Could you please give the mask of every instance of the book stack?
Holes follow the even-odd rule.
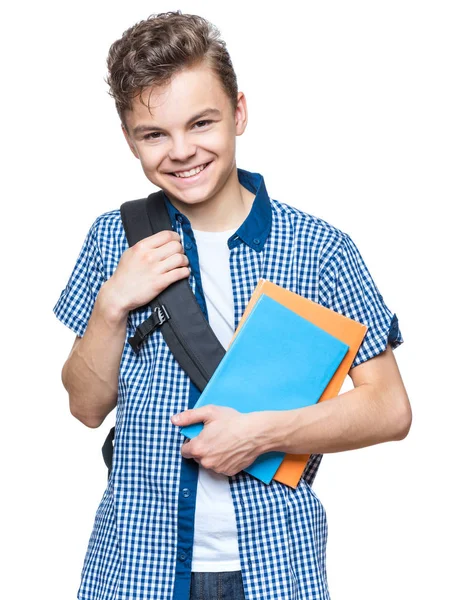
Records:
[[[366,326],[266,280],[261,279],[253,293],[231,341],[227,351],[196,403],[195,408],[210,404],[234,408],[242,413],[266,410],[289,410],[302,408],[335,397],[340,390],[366,333]],[[310,455],[292,455],[279,452],[268,452],[259,456],[245,471],[268,485],[273,479],[295,488],[298,484]],[[181,433],[191,439],[201,432],[204,424],[198,423],[181,428]]]

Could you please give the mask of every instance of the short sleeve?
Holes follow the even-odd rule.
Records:
[[[370,359],[384,351],[389,343],[393,349],[400,345],[403,341],[396,314],[392,313],[385,303],[358,249],[350,237],[344,233],[338,250],[329,262],[324,278],[328,294],[328,307],[337,312],[366,325],[368,330],[352,365],[354,367]]]
[[[96,237],[97,235],[99,218],[97,218],[91,227],[85,239],[71,275],[56,304],[53,309],[54,314],[64,324],[75,332],[78,336],[83,337],[99,291],[105,280],[102,258],[98,248]]]

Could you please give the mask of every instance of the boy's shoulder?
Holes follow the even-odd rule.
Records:
[[[98,245],[118,243],[121,246],[126,239],[125,231],[122,223],[120,209],[114,209],[109,211],[102,213],[95,218],[90,228],[89,234]]]
[[[113,209],[97,216],[91,225],[86,238],[86,242],[101,262],[105,265],[115,265],[118,261],[125,250],[129,247],[124,228],[122,223],[120,209]]]
[[[270,198],[272,206],[273,214],[279,221],[283,221],[288,226],[294,228],[298,235],[305,235],[314,237],[318,236],[322,238],[331,238],[334,243],[341,242],[349,236],[340,229],[324,219],[304,211],[285,202]]]
[[[104,230],[111,230],[118,229],[122,228],[122,223],[121,218],[120,209],[114,209],[109,211],[102,213],[96,217],[91,227],[91,229],[97,232]]]

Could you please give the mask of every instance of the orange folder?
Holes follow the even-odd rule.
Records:
[[[366,326],[317,303],[261,278],[253,293],[230,343],[230,346],[261,294],[265,294],[342,341],[349,345],[349,350],[320,398],[319,402],[335,397],[339,392],[349,371],[367,330]],[[291,487],[296,488],[308,461],[310,455],[287,454],[275,474],[274,479]]]

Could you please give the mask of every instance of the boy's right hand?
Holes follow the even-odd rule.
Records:
[[[150,302],[162,291],[174,282],[190,275],[190,271],[188,267],[189,261],[183,250],[179,234],[170,230],[164,230],[142,239],[123,253],[116,269],[110,279],[106,282],[109,289],[109,293],[116,307],[125,313]]]

